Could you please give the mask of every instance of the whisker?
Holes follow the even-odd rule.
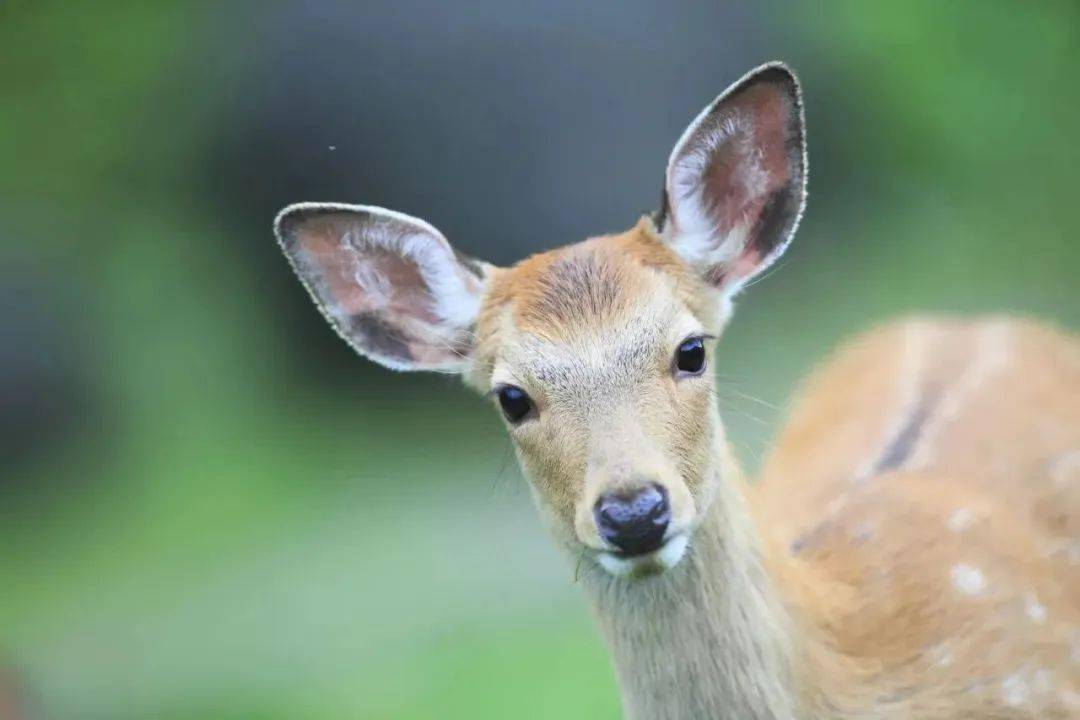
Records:
[[[586,551],[583,547],[579,554],[579,556],[575,568],[572,584],[577,584],[579,581],[581,576],[580,575],[581,568],[586,556]]]
[[[752,395],[744,393],[734,388],[726,388],[731,392],[744,399],[757,403],[762,406],[774,411],[781,411],[780,407],[762,399]]]
[[[729,406],[731,411],[757,424],[763,428],[771,428],[772,424],[765,420],[750,413],[743,409],[731,406]]]
[[[769,277],[789,261],[789,259],[785,256],[781,256],[762,274],[754,278],[740,288],[740,292],[744,291]]]
[[[508,440],[504,438],[502,458],[499,469],[492,480],[491,487],[492,494],[497,491],[501,482],[502,482],[510,465],[510,459],[512,452],[512,448]]]

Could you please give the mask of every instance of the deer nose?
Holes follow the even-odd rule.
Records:
[[[670,509],[666,491],[658,485],[649,485],[631,492],[608,493],[601,496],[594,507],[594,518],[601,537],[628,555],[640,555],[659,549],[670,520]]]

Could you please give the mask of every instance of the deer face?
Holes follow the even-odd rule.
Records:
[[[680,561],[717,488],[722,429],[713,397],[712,348],[731,312],[731,298],[748,280],[771,264],[791,239],[804,203],[805,168],[801,101],[796,80],[785,67],[773,63],[744,77],[697,117],[675,147],[666,172],[664,206],[655,218],[642,218],[629,233],[595,238],[535,256],[505,270],[460,257],[437,230],[420,220],[379,208],[305,203],[285,208],[275,226],[282,247],[321,310],[342,337],[362,354],[393,369],[459,372],[475,388],[490,396],[502,414],[536,501],[556,538],[577,557],[588,557],[616,576],[670,569]]]
[[[553,532],[571,551],[594,556],[607,567],[620,573],[644,564],[677,563],[700,508],[707,504],[714,479],[711,450],[718,422],[708,355],[722,324],[721,303],[660,238],[648,219],[626,234],[595,239],[532,258],[508,270],[494,272],[477,327],[475,384],[491,392],[501,411],[534,494]]]

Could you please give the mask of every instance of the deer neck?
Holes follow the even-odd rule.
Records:
[[[663,574],[630,581],[592,572],[585,584],[601,629],[612,654],[628,719],[722,718],[764,719],[797,717],[795,655],[791,622],[765,568],[759,536],[742,491],[737,468],[721,451],[719,490],[695,534],[686,557],[677,567]]]

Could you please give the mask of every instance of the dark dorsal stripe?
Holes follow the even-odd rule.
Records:
[[[860,485],[883,473],[900,469],[911,456],[937,403],[938,393],[924,398],[912,411],[899,431],[882,452],[868,474],[855,478],[855,484]],[[808,549],[812,548],[820,542],[834,522],[832,518],[826,518],[798,536],[789,546],[789,551],[793,554],[799,554]]]
[[[917,406],[913,409],[900,430],[882,452],[868,476],[870,477],[902,468],[910,458],[923,434],[928,423],[938,406],[945,391],[941,379],[924,379]]]
[[[871,476],[898,469],[909,459],[920,437],[932,409],[932,402],[921,402],[909,416],[905,423],[874,464]]]

